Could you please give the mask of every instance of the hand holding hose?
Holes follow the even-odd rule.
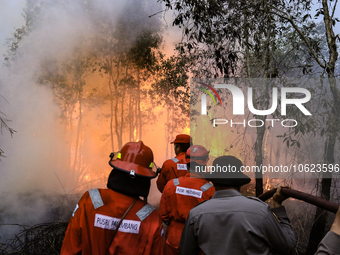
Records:
[[[279,207],[280,207],[283,201],[289,197],[284,195],[283,195],[281,190],[281,186],[278,186],[274,195],[273,196],[273,202],[274,208]]]
[[[340,235],[340,206],[337,212],[333,223],[330,230],[331,231],[339,235]]]

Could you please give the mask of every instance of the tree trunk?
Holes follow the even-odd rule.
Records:
[[[112,152],[114,152],[114,143],[113,124],[114,108],[114,100],[113,95],[114,95],[112,90],[112,86],[111,84],[112,80],[110,77],[109,81],[110,93],[110,132],[111,148]]]
[[[119,61],[116,65],[116,76],[114,80],[114,77],[113,70],[111,70],[111,77],[112,84],[110,88],[111,98],[111,126],[110,124],[111,132],[111,139],[112,151],[114,151],[114,139],[113,130],[114,130],[116,135],[117,141],[118,150],[122,147],[120,146],[119,145],[119,140],[121,139],[121,135],[119,131],[119,126],[120,124],[118,118],[119,113],[118,112],[119,108],[118,107],[119,101],[119,97],[118,82],[120,74],[119,70],[120,66],[120,65]],[[114,122],[114,126],[113,128],[113,124]]]
[[[134,119],[133,108],[134,110],[133,105],[133,100],[132,102],[133,98],[131,93],[130,92],[129,101],[129,141],[134,141],[133,133],[134,129],[133,127],[134,127]]]
[[[111,149],[113,153],[114,151],[114,133],[113,129],[114,123],[113,125],[114,119],[114,114],[115,116],[114,109],[115,109],[114,105],[115,99],[114,78],[113,71],[113,67],[112,63],[109,63],[108,66],[110,66],[109,71],[109,82],[108,84],[110,92],[110,131]],[[118,63],[117,65],[117,71],[118,69]]]
[[[119,98],[120,94],[116,94],[119,93],[117,88],[117,84],[116,83],[114,84],[115,90],[115,97],[114,110],[114,114],[115,132],[116,136],[118,145],[118,151],[121,147],[119,146],[119,142],[121,138],[121,134],[119,132],[119,125],[118,114],[119,108],[118,110]]]
[[[316,252],[318,244],[322,239],[324,237],[327,217],[326,211],[318,207],[316,212],[314,221],[312,229],[310,235],[308,246],[306,251],[306,255],[312,255]],[[334,164],[335,162],[334,156],[335,146],[337,135],[336,126],[334,125],[334,121],[330,121],[331,128],[327,134],[327,138],[325,148],[324,163],[328,165],[329,164]],[[326,200],[330,200],[331,185],[332,177],[332,173],[326,172],[322,174],[321,187],[321,192],[320,197]],[[330,118],[335,117],[332,113]]]
[[[133,133],[134,131],[134,141],[137,141],[138,135],[138,125],[139,121],[138,114],[138,99],[135,100],[134,110],[135,118],[134,129]]]
[[[75,87],[77,94],[77,99],[79,104],[78,111],[78,120],[76,138],[75,146],[75,150],[73,164],[71,169],[77,174],[76,179],[77,177],[75,185],[81,178],[81,159],[80,154],[81,142],[82,120],[82,114],[83,108],[82,110],[83,102],[83,85],[82,74],[83,74],[80,63],[79,65],[76,65],[75,70],[75,83],[76,83]]]
[[[120,115],[119,132],[120,135],[118,137],[118,147],[121,148],[122,148],[123,144],[123,137],[124,119],[124,104],[125,100],[126,88],[122,88],[124,89],[121,89],[120,97],[121,98],[117,98],[117,102],[119,99],[121,100],[120,107],[121,108],[120,111],[121,112]],[[128,68],[126,68],[125,78],[127,79],[128,73]]]
[[[168,159],[169,157],[169,142],[171,138],[170,135],[169,129],[170,115],[170,111],[169,106],[170,105],[166,104],[167,118],[165,133],[166,143],[166,149],[165,158]]]
[[[266,115],[260,116],[255,115],[255,118],[263,120],[263,126],[257,128],[257,136],[255,144],[255,161],[257,168],[262,170],[255,173],[256,182],[255,189],[256,196],[262,195],[263,191],[263,176],[262,172],[263,158],[264,158],[263,153],[263,141],[266,130]],[[268,79],[270,76],[269,68],[270,70],[270,50],[271,30],[271,26],[270,15],[267,11],[268,18],[267,16],[267,26],[265,46],[264,62],[264,78]],[[262,88],[262,92],[260,97],[265,99],[260,101],[257,105],[262,109],[267,109],[269,105],[269,95],[268,91],[269,87],[269,82],[266,80]],[[253,91],[253,100],[255,93]],[[267,6],[264,7],[267,9]]]
[[[257,127],[257,136],[255,144],[255,162],[257,167],[258,165],[258,169],[260,169],[260,166],[263,165],[263,152],[262,154],[263,148],[263,141],[265,130],[265,124],[261,127]],[[258,196],[262,194],[263,192],[263,175],[261,171],[255,173],[256,183],[255,188],[256,196]],[[265,116],[256,116],[257,119],[262,119],[263,121],[265,120]]]
[[[138,121],[138,131],[139,139],[141,142],[142,138],[142,126],[143,126],[142,122],[141,105],[141,96],[140,89],[141,91],[140,84],[140,70],[138,67],[137,76],[137,105],[138,117],[137,115]]]
[[[335,163],[334,155],[335,149],[335,144],[338,136],[337,127],[337,120],[339,119],[340,93],[337,87],[334,74],[335,66],[338,56],[336,41],[336,38],[334,34],[332,23],[332,18],[329,13],[328,2],[327,0],[322,0],[324,15],[324,21],[325,25],[327,42],[329,51],[329,60],[326,66],[326,71],[328,75],[328,79],[334,102],[332,109],[328,117],[327,123],[328,127],[327,137],[325,146],[324,161],[326,165]],[[327,215],[324,210],[317,208],[315,219],[310,235],[309,243],[307,248],[306,255],[311,255],[315,253],[318,245],[324,235],[326,223],[326,217]],[[321,197],[329,201],[331,187],[332,173],[323,173],[321,183]]]

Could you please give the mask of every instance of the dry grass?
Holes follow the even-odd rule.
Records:
[[[31,255],[48,255],[59,254],[67,226],[68,222],[53,222],[49,223],[40,224],[27,228],[22,226],[23,230],[21,231],[11,239],[7,240],[5,244],[0,244],[0,254]]]

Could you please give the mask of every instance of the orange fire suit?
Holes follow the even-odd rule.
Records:
[[[93,189],[85,193],[77,205],[73,213],[66,232],[60,255],[71,255],[78,254],[86,255],[127,254],[141,254],[145,255],[152,254],[156,255],[163,254],[163,232],[162,221],[158,212],[154,207],[139,199],[137,201],[130,210],[122,222],[116,235],[112,243],[113,234],[121,218],[127,209],[133,202],[135,198],[119,193],[110,189]]]
[[[188,169],[187,168],[185,157],[185,153],[181,151],[175,158],[169,159],[164,162],[160,173],[157,180],[157,186],[160,192],[163,192],[164,188],[168,181],[177,178],[181,177],[186,175]]]
[[[213,195],[215,190],[212,184],[205,179],[201,179],[199,175],[195,173],[188,173],[183,177],[181,177],[167,183],[162,194],[159,210],[163,221],[167,224],[169,224],[166,231],[166,235],[165,254],[176,254],[173,249],[175,249],[179,252],[178,248],[185,223],[190,210],[200,203],[211,198]]]

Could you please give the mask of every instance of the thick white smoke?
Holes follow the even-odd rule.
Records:
[[[96,173],[96,182],[80,183],[71,178],[78,178],[70,171],[70,132],[75,132],[73,127],[66,127],[60,118],[60,109],[56,103],[53,91],[48,84],[38,84],[38,78],[42,71],[57,72],[63,62],[68,59],[78,50],[91,52],[94,46],[90,44],[97,33],[97,23],[102,19],[109,19],[110,23],[114,25],[117,19],[125,15],[127,20],[134,19],[136,15],[140,15],[134,7],[135,1],[119,1],[103,0],[81,1],[51,1],[47,0],[33,1],[28,1],[29,5],[28,13],[38,15],[30,18],[38,19],[30,29],[27,35],[22,37],[16,56],[16,60],[10,62],[10,68],[2,66],[0,74],[0,111],[6,115],[0,115],[4,119],[10,119],[6,123],[17,132],[11,137],[4,127],[0,136],[0,147],[4,152],[5,157],[1,158],[0,167],[0,188],[1,200],[0,205],[5,214],[0,215],[0,224],[7,224],[12,223],[28,225],[54,219],[46,217],[46,212],[50,213],[51,201],[63,205],[63,200],[58,200],[58,196],[52,198],[44,194],[73,194],[95,186],[105,187],[107,177],[111,169],[108,164],[110,148],[107,143],[97,144],[104,125],[108,129],[108,124],[102,124],[95,118],[100,113],[96,107],[84,113],[84,129],[88,130],[83,142],[82,160],[86,163],[85,170],[90,182],[92,172]],[[1,44],[5,43],[5,38],[13,38],[14,28],[20,28],[26,24],[22,16],[26,1],[14,1],[0,2],[1,18],[9,21],[1,25]],[[160,143],[164,138],[163,131],[158,139],[145,135],[145,143],[153,149],[157,163],[160,167],[164,160],[164,142]],[[5,240],[16,228],[0,226],[1,241]],[[150,16],[162,8],[156,2],[146,1]],[[151,199],[156,204],[159,196],[153,182]],[[131,29],[129,37],[133,40],[140,31]],[[168,45],[165,49],[173,50],[174,40]],[[2,53],[11,56],[6,53],[8,45],[0,48]],[[147,22],[152,23],[153,18],[146,17]],[[172,32],[168,32],[164,35],[174,37]],[[156,128],[163,130],[163,124]],[[99,77],[92,77],[93,81]],[[61,215],[51,215],[57,217]]]

